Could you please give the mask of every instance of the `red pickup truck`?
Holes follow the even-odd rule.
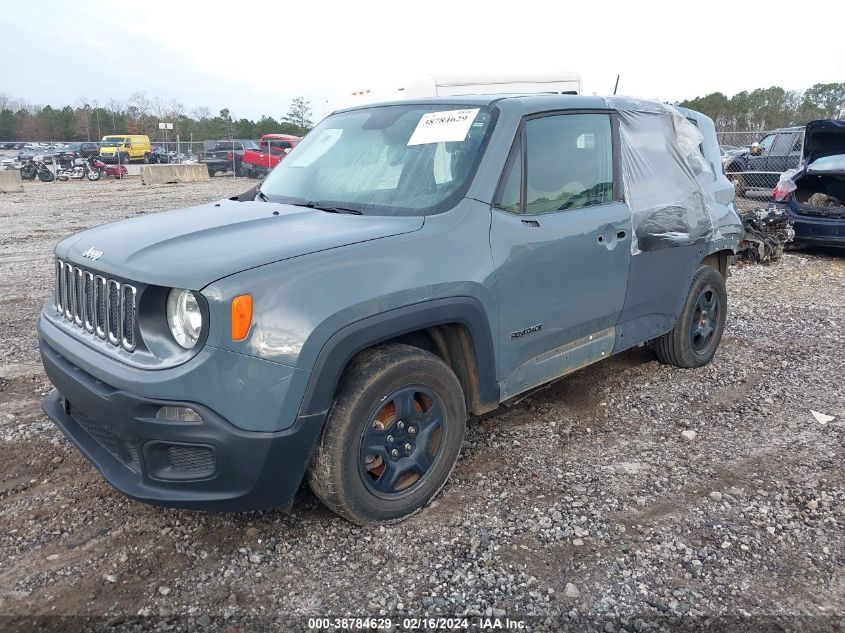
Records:
[[[257,178],[262,177],[275,167],[301,139],[295,136],[283,134],[266,134],[261,136],[258,148],[244,151],[241,171],[250,177]]]

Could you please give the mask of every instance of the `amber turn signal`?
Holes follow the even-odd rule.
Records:
[[[246,294],[237,296],[232,300],[231,309],[231,335],[233,340],[238,341],[245,339],[249,331],[251,325],[253,309],[252,295]]]

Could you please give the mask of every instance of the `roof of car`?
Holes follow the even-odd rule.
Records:
[[[477,106],[489,106],[506,101],[511,103],[518,102],[526,113],[546,111],[556,109],[602,109],[609,108],[605,96],[594,96],[546,93],[537,93],[517,94],[505,93],[503,94],[463,95],[428,97],[363,104],[337,110],[336,112],[342,112],[387,105],[430,105],[435,104]],[[645,107],[656,102],[647,100],[635,99],[627,97],[617,97],[617,99],[625,100],[627,105],[641,105]]]

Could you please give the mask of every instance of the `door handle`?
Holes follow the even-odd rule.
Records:
[[[617,239],[618,239],[622,240],[626,238],[627,234],[625,230],[618,230],[616,234]]]
[[[538,221],[534,220],[532,220],[522,219],[521,222],[526,225],[531,227],[538,228],[540,225]]]

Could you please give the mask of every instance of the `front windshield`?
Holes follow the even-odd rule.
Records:
[[[117,146],[122,145],[125,140],[122,136],[121,138],[105,138],[101,141],[101,145],[106,146]]]
[[[492,129],[492,113],[489,108],[443,105],[417,105],[409,104],[368,108],[331,115],[310,132],[269,175],[261,187],[261,192],[273,202],[349,208],[368,214],[393,215],[422,215],[439,212],[453,205],[464,193],[480,157],[482,148]]]

